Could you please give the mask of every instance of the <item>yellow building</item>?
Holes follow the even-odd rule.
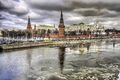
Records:
[[[87,31],[89,29],[91,31],[97,31],[98,30],[102,32],[104,31],[104,28],[100,23],[97,27],[96,24],[92,25],[86,25],[83,23],[79,23],[81,24],[75,24],[69,27],[67,27],[66,26],[65,31],[79,31],[79,30],[83,31]]]
[[[83,23],[81,23],[77,25],[73,25],[71,26],[66,28],[65,31],[79,31],[79,30],[83,31],[87,31],[89,29],[91,31],[95,31],[96,30],[94,26],[95,25],[86,25]]]

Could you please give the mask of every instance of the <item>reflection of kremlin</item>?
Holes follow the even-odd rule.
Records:
[[[90,25],[86,25],[83,23],[78,24],[80,25],[76,24],[72,25],[74,26],[69,27],[65,27],[64,23],[62,10],[61,9],[61,13],[59,27],[57,28],[50,26],[44,25],[36,26],[35,24],[34,29],[32,29],[30,21],[30,17],[28,17],[28,21],[27,30],[31,32],[33,36],[33,37],[46,38],[55,38],[53,39],[60,38],[74,38],[89,37],[94,37],[97,35],[93,35],[98,32],[99,33],[100,33],[104,32],[104,28],[100,23],[98,27],[97,26],[97,21],[96,24],[92,26]]]
[[[62,74],[64,66],[65,54],[65,47],[60,47],[59,50],[59,58],[60,70]]]
[[[98,45],[95,43],[84,43],[86,44],[80,43],[82,44],[77,44],[72,46],[72,45],[67,49],[68,53],[82,54],[85,54],[89,52],[99,52],[99,49],[103,48],[100,46],[102,45]]]
[[[86,44],[81,43],[80,44],[72,45],[70,46],[66,49],[67,53],[73,53],[78,54],[82,54],[86,53],[92,48],[91,43],[84,43]]]
[[[114,39],[113,42],[113,47],[115,47],[116,43]]]

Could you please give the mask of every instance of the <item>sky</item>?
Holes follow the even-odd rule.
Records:
[[[31,23],[33,28],[36,23],[37,27],[38,25],[42,25],[44,24],[53,26],[55,24],[56,27],[58,27],[60,16],[60,12],[61,8],[63,10],[64,20],[65,26],[68,27],[73,24],[80,24],[78,23],[83,22],[86,24],[93,25],[97,19],[98,22],[99,20],[99,24],[101,24],[106,28],[113,28],[120,29],[120,0],[0,0],[0,28],[13,29],[25,29],[27,25],[27,19],[29,15],[31,18]]]

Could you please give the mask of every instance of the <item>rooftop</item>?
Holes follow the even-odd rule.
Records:
[[[40,25],[36,27],[40,27],[51,28],[55,28],[53,26],[47,25]]]

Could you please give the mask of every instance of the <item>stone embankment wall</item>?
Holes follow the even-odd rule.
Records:
[[[109,40],[120,39],[118,38],[110,38],[108,39],[93,39],[79,40],[71,40],[59,41],[55,41],[47,43],[43,42],[33,43],[26,43],[22,44],[24,43],[18,44],[10,44],[2,45],[0,46],[0,50],[14,49],[25,48],[29,48],[43,46],[48,46],[59,47],[63,47],[61,46],[67,47],[68,44],[69,46],[72,45],[82,43],[82,44],[87,43],[89,43],[102,40]]]

